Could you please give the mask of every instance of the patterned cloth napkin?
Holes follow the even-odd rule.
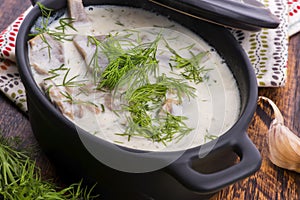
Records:
[[[237,30],[231,30],[233,34],[243,47],[248,55],[256,73],[258,84],[261,87],[279,87],[284,86],[287,76],[288,44],[288,37],[300,31],[300,0],[274,0],[259,0],[263,3],[282,21],[277,29],[264,29],[258,32],[252,32]],[[15,63],[15,42],[18,30],[24,18],[31,8],[30,8],[20,16],[8,27],[0,33],[0,90],[22,110],[26,112],[27,110],[25,90],[19,76],[18,70]]]

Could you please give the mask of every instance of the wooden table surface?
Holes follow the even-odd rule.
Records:
[[[268,152],[266,136],[269,124],[272,116],[265,114],[259,106],[248,130],[248,134],[261,153],[263,159],[261,169],[253,175],[222,190],[215,195],[211,200],[226,199],[260,199],[258,200],[280,199],[287,200],[300,199],[300,174],[279,168],[273,165],[268,158]],[[281,110],[285,118],[286,125],[297,134],[300,134],[300,70],[299,66],[300,50],[300,33],[290,38],[289,47],[288,80],[285,87],[279,88],[259,88],[259,94],[271,98]],[[33,135],[27,116],[24,114],[2,94],[0,94],[0,131],[6,136],[18,136],[24,141],[20,143],[20,148],[25,148],[30,147],[36,150],[35,157],[37,161],[37,165],[42,169],[43,178],[49,178],[60,181],[55,172],[55,169],[47,159],[39,148],[37,143]],[[30,6],[30,0],[0,0],[0,31],[10,24],[17,17]]]

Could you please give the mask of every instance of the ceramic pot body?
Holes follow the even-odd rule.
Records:
[[[26,89],[29,119],[34,133],[41,147],[65,177],[84,178],[90,182],[97,182],[100,189],[111,199],[113,194],[119,193],[147,199],[193,199],[214,193],[224,187],[250,175],[259,169],[261,162],[260,154],[248,137],[246,131],[256,109],[257,95],[257,86],[255,74],[245,52],[228,30],[222,27],[203,21],[197,20],[168,9],[161,7],[146,0],[85,0],[84,5],[100,5],[104,4],[128,6],[141,8],[162,14],[190,29],[201,37],[217,50],[220,55],[225,59],[237,82],[240,91],[241,105],[240,117],[233,127],[217,140],[185,151],[177,152],[160,152],[152,153],[119,147],[94,136],[77,127],[63,116],[50,102],[36,84],[32,76],[29,64],[27,43],[30,29],[41,14],[37,6],[32,9],[25,19],[18,34],[16,51],[18,64],[21,77]],[[116,162],[122,158],[122,162],[131,163],[139,166],[139,163],[167,163],[164,167],[154,170],[134,173],[130,171],[121,171],[109,166],[105,163],[99,161],[98,156],[115,158]],[[66,8],[67,0],[48,0],[41,2],[47,7],[57,10]],[[86,145],[93,147],[93,154]],[[199,159],[199,152],[206,156]],[[236,157],[240,158],[236,165]],[[115,191],[110,193],[106,191]]]

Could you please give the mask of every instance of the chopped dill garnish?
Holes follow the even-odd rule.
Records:
[[[120,26],[124,26],[123,22],[122,24],[119,20],[115,22],[115,24]]]
[[[49,26],[50,17],[51,17],[53,10],[46,7],[42,4],[39,2],[37,2],[37,6],[38,5],[42,15],[42,20],[41,27],[35,27],[35,31],[38,33],[30,34],[30,36],[35,36],[41,34],[47,33],[49,35],[53,38],[59,41],[64,41],[64,40],[68,41],[72,41],[72,35],[68,34],[65,33],[67,27],[68,27],[76,31],[77,31],[73,26],[74,19],[70,18],[61,18],[59,21],[60,26],[56,27],[55,26],[55,30],[50,29]]]
[[[118,141],[114,141],[114,143],[119,144],[125,144],[122,142]]]
[[[76,75],[68,79],[68,76],[71,69],[69,68],[68,68],[63,78],[62,84],[57,86],[73,87],[81,87],[85,86],[85,80],[76,80],[79,76],[80,75]]]
[[[64,64],[63,63],[60,67],[49,70],[48,73],[51,75],[48,77],[44,78],[44,81],[48,80],[52,80],[62,75],[61,71],[65,71],[65,73],[63,77],[62,83],[57,85],[57,86],[74,87],[81,87],[85,86],[85,80],[76,80],[79,76],[80,75],[76,75],[68,79],[68,75],[69,75],[71,69],[67,67],[66,68]]]
[[[54,85],[50,85],[45,89],[45,93],[49,98],[50,95],[50,91],[53,86],[54,88]]]
[[[55,79],[55,78],[60,76],[60,71],[64,71],[68,70],[68,67],[67,69],[63,63],[60,67],[53,69],[49,70],[48,72],[51,76],[44,78],[44,80],[51,80]]]
[[[65,100],[65,102],[74,103],[74,100],[72,96],[69,92],[62,92],[61,90],[60,94],[64,96],[67,100]]]
[[[195,89],[182,80],[168,77],[164,74],[158,77],[155,83],[146,84],[132,91],[125,94],[124,98],[128,104],[123,106],[123,108],[130,113],[130,125],[123,135],[131,136],[134,135],[138,135],[146,128],[149,130],[141,135],[146,136],[156,142],[169,141],[177,134],[181,135],[185,135],[194,129],[192,129],[187,127],[183,120],[187,120],[187,118],[183,116],[176,116],[163,109],[164,104],[167,100],[167,93],[173,93],[178,99],[179,105],[184,97],[190,98],[195,96]],[[157,113],[154,116],[153,113]]]
[[[218,136],[207,133],[204,137],[204,141],[206,144],[206,142],[214,140],[218,138]]]
[[[49,23],[49,20],[53,11],[53,9],[48,8],[43,5],[42,3],[38,2],[37,1],[37,5],[38,5],[42,15],[42,24],[46,29],[45,25],[46,27]]]
[[[183,80],[168,77],[164,74],[163,74],[157,78],[155,83],[149,83],[139,87],[131,92],[131,90],[127,91],[124,97],[126,101],[128,101],[128,105],[133,105],[138,104],[144,102],[151,102],[152,106],[161,105],[166,98],[167,92],[175,94],[175,95],[178,99],[179,103],[182,103],[182,98],[186,96],[189,100],[191,97],[195,97],[195,88],[194,88],[190,86]],[[148,109],[152,108],[148,106]]]
[[[102,104],[100,104],[101,108],[101,111],[104,112],[105,112],[105,106]]]
[[[167,142],[171,142],[174,138],[178,141],[183,137],[191,132],[194,129],[187,127],[187,125],[183,121],[188,119],[187,118],[183,116],[175,116],[167,112],[166,111],[165,116],[157,119],[152,119],[153,121],[156,125],[143,127],[139,125],[132,121],[132,119],[128,118],[128,125],[124,133],[118,134],[117,135],[123,136],[127,136],[129,141],[132,136],[141,136],[150,139],[154,142],[162,142],[165,146]]]
[[[210,69],[205,68],[205,67],[200,65],[203,58],[207,53],[208,52],[201,52],[195,55],[190,51],[190,53],[192,57],[190,58],[185,58],[181,56],[173,49],[169,46],[167,42],[166,41],[166,46],[173,55],[169,60],[175,62],[175,64],[169,63],[171,69],[177,68],[178,69],[182,69],[185,71],[181,72],[182,77],[183,77],[188,80],[192,80],[194,83],[198,84],[204,81],[207,77],[207,73]],[[193,46],[189,46],[190,49]]]
[[[67,27],[68,28],[69,28],[75,31],[77,31],[72,24],[76,21],[75,20],[71,18],[60,18],[59,21],[60,26],[54,28],[57,30],[62,31],[63,35],[65,32]]]
[[[118,133],[118,135],[127,136],[129,141],[132,136],[144,137],[156,142],[160,142],[165,144],[175,139],[179,140],[186,135],[190,133],[193,129],[185,125],[188,118],[172,111],[174,106],[182,106],[183,102],[196,97],[196,89],[190,85],[191,80],[197,84],[203,81],[203,74],[207,70],[199,65],[206,52],[201,52],[195,55],[190,51],[194,44],[187,46],[185,50],[189,51],[191,56],[187,58],[182,57],[173,49],[168,44],[160,33],[155,36],[152,41],[145,42],[142,35],[138,32],[133,32],[123,35],[109,35],[102,39],[92,36],[88,36],[88,41],[87,45],[95,45],[94,51],[88,65],[92,72],[94,83],[99,91],[110,92],[114,98],[120,98],[120,107],[116,110],[111,110],[118,116],[125,116],[126,120],[125,129],[123,133]],[[162,41],[170,53],[169,62],[171,69],[180,69],[180,74],[169,77],[164,73],[159,72],[158,48]],[[83,81],[77,81],[79,74],[69,78],[70,68],[61,66],[48,72],[51,76],[47,78],[49,79],[58,77],[58,72],[65,71],[61,86],[70,87],[80,87],[84,86]],[[68,102],[76,104],[81,103],[90,103],[75,100],[68,92],[62,94]],[[109,64],[104,68],[99,64],[99,54],[106,56]],[[103,113],[106,107],[102,104],[98,104]],[[135,40],[131,37],[137,34]]]
[[[89,63],[88,66],[90,68],[92,68],[92,73],[95,85],[96,83],[97,85],[97,80],[100,75],[101,71],[101,67],[100,66],[98,57],[99,53],[100,44],[101,44],[99,40],[96,38],[92,36],[88,36],[88,42],[87,46],[92,45],[96,46],[95,47],[95,52],[93,54],[92,58]]]
[[[73,36],[65,33],[67,27],[68,27],[76,31],[72,24],[73,24],[74,20],[70,18],[61,18],[59,21],[60,26],[57,27],[53,30],[49,28],[49,23],[53,10],[46,7],[41,3],[37,1],[37,5],[38,5],[42,15],[41,20],[41,26],[36,26],[35,29],[36,33],[29,34],[29,36],[35,36],[40,35],[42,40],[46,45],[46,48],[48,48],[49,59],[51,59],[51,55],[50,50],[51,52],[51,46],[47,40],[44,34],[48,34],[50,36],[54,39],[62,42],[65,41],[72,41]]]
[[[150,43],[145,43],[132,47],[133,48],[124,49],[122,45],[119,40],[115,37],[110,37],[106,40],[101,45],[103,53],[107,56],[109,60],[109,64],[101,75],[100,82],[98,88],[102,88],[104,87],[113,90],[123,76],[128,72],[133,69],[137,69],[142,68],[146,65],[158,65],[158,61],[156,57],[157,48],[161,35],[158,35],[154,41]]]
[[[84,105],[88,105],[93,106],[97,108],[99,106],[94,103],[90,101],[83,101],[72,98],[74,97],[68,92],[59,92],[66,98],[65,102],[68,102],[74,104]]]
[[[184,99],[189,100],[196,97],[196,89],[189,85],[188,81],[193,81],[198,83],[203,81],[202,73],[206,70],[200,66],[200,62],[206,53],[202,52],[196,55],[191,54],[191,58],[186,58],[182,57],[171,48],[160,33],[151,42],[143,42],[142,38],[138,32],[135,40],[131,38],[134,32],[124,35],[110,35],[103,40],[99,41],[94,37],[89,37],[89,43],[95,45],[96,49],[90,64],[94,66],[97,72],[99,66],[97,59],[100,52],[106,56],[109,62],[103,72],[98,76],[99,80],[94,82],[99,83],[97,89],[111,91],[114,98],[121,98],[121,109],[112,111],[119,116],[125,114],[127,124],[124,132],[117,135],[128,136],[128,141],[133,136],[143,136],[156,142],[160,142],[164,143],[175,138],[180,139],[185,135],[191,132],[193,129],[188,127],[184,122],[188,117],[175,115],[164,107],[168,100],[168,95],[172,95],[180,106]],[[165,42],[165,44],[172,55],[170,58],[173,68],[183,69],[182,74],[174,77],[167,77],[165,73],[159,74],[159,62],[157,55],[159,42]],[[194,43],[185,48],[192,48]]]

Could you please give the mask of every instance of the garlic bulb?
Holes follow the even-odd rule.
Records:
[[[279,167],[287,169],[298,172],[300,172],[300,138],[292,132],[289,128],[284,125],[284,120],[282,115],[280,111],[273,101],[265,97],[259,97],[259,100],[265,100],[270,104],[274,111],[275,119],[271,123],[268,133],[269,158],[271,162]]]

